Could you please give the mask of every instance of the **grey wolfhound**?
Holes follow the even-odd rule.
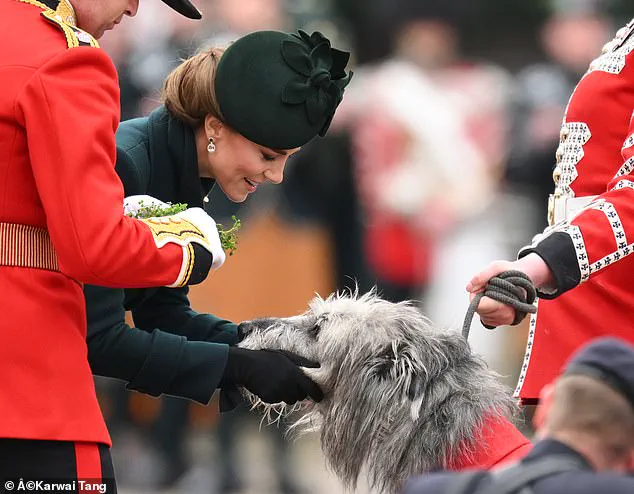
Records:
[[[393,303],[383,300],[373,291],[362,296],[355,294],[334,294],[326,299],[314,298],[305,314],[289,318],[259,319],[242,323],[245,338],[239,346],[252,349],[266,348],[288,350],[321,363],[320,369],[306,369],[307,374],[322,387],[325,397],[321,403],[304,402],[298,407],[262,404],[252,395],[248,396],[254,405],[263,407],[266,415],[289,415],[292,430],[301,432],[320,431],[321,447],[329,465],[348,488],[355,487],[362,468],[366,468],[371,486],[383,492],[397,492],[410,476],[441,468],[490,467],[526,449],[530,444],[512,424],[516,414],[516,406],[508,390],[482,360],[471,352],[468,344],[458,332],[437,329],[410,303]]]

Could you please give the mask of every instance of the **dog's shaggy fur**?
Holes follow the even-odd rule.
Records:
[[[410,476],[450,465],[456,459],[476,449],[479,431],[485,416],[495,414],[511,418],[515,412],[515,405],[508,391],[481,359],[472,354],[468,345],[458,332],[435,329],[412,304],[386,302],[372,292],[363,296],[336,294],[326,299],[314,298],[307,313],[291,318],[253,320],[241,325],[246,336],[239,346],[252,349],[281,349],[290,351],[321,363],[321,368],[306,371],[323,389],[325,397],[321,403],[305,402],[297,413],[290,416],[294,428],[303,431],[321,430],[321,447],[331,468],[348,487],[355,488],[362,466],[367,468],[370,484],[383,492],[397,492]],[[266,412],[276,411],[286,415],[289,407],[265,405]]]

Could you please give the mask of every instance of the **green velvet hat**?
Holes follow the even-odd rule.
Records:
[[[302,146],[318,135],[324,136],[343,96],[344,89],[352,78],[352,72],[345,73],[350,54],[330,47],[330,41],[319,32],[309,35],[301,30],[296,34],[273,31],[258,31],[242,37],[228,47],[219,61],[215,81],[216,97],[225,122],[236,131],[255,143],[274,149],[289,149]]]

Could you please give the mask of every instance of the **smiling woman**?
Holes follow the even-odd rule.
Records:
[[[331,48],[329,41],[318,32],[313,35],[263,31],[244,36],[225,50],[209,49],[185,61],[166,78],[163,93],[163,105],[147,117],[122,122],[117,133],[117,171],[124,185],[126,196],[150,195],[160,201],[200,207],[215,182],[232,201],[242,202],[264,182],[281,183],[287,159],[315,136],[325,134],[351,76],[345,69],[349,54]],[[126,380],[129,388],[153,395],[165,393],[208,403],[216,388],[230,389],[244,387],[265,400],[291,403],[311,397],[318,401],[322,393],[297,366],[310,364],[287,354],[228,348],[241,338],[237,325],[209,314],[199,314],[190,308],[187,288],[124,290],[86,286],[89,361],[94,374]],[[131,310],[138,328],[152,328],[152,332],[126,326],[124,310]]]
[[[309,36],[305,33],[293,34],[271,31],[262,31],[245,36],[234,43],[225,51],[213,48],[194,56],[183,63],[170,74],[164,84],[163,97],[167,114],[191,127],[195,136],[200,177],[213,178],[229,199],[235,202],[243,202],[262,182],[281,183],[288,158],[314,137],[325,134],[352,74],[344,71],[350,54],[331,48],[329,41],[319,33]]]

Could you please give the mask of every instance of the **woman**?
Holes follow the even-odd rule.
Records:
[[[215,182],[232,201],[242,202],[264,182],[281,183],[287,159],[315,136],[325,134],[351,76],[344,71],[350,54],[331,48],[328,40],[319,33],[290,34],[273,31],[262,31],[247,35],[234,43],[225,51],[211,49],[194,56],[175,69],[165,81],[163,93],[164,104],[147,117],[122,123],[117,134],[117,171],[124,184],[126,196],[146,194],[166,202],[186,203],[190,206],[202,206],[204,198]],[[239,341],[239,327],[209,314],[198,314],[189,307],[187,288],[171,289],[116,290],[87,285],[89,360],[94,374],[127,380],[129,388],[153,395],[164,393],[188,398],[207,404],[217,386],[229,391],[243,386],[267,402],[295,402],[309,397],[318,401],[322,396],[321,391],[298,367],[317,365],[297,356],[275,351],[253,351],[228,347]],[[129,329],[124,320],[125,309],[131,310],[137,328]]]

